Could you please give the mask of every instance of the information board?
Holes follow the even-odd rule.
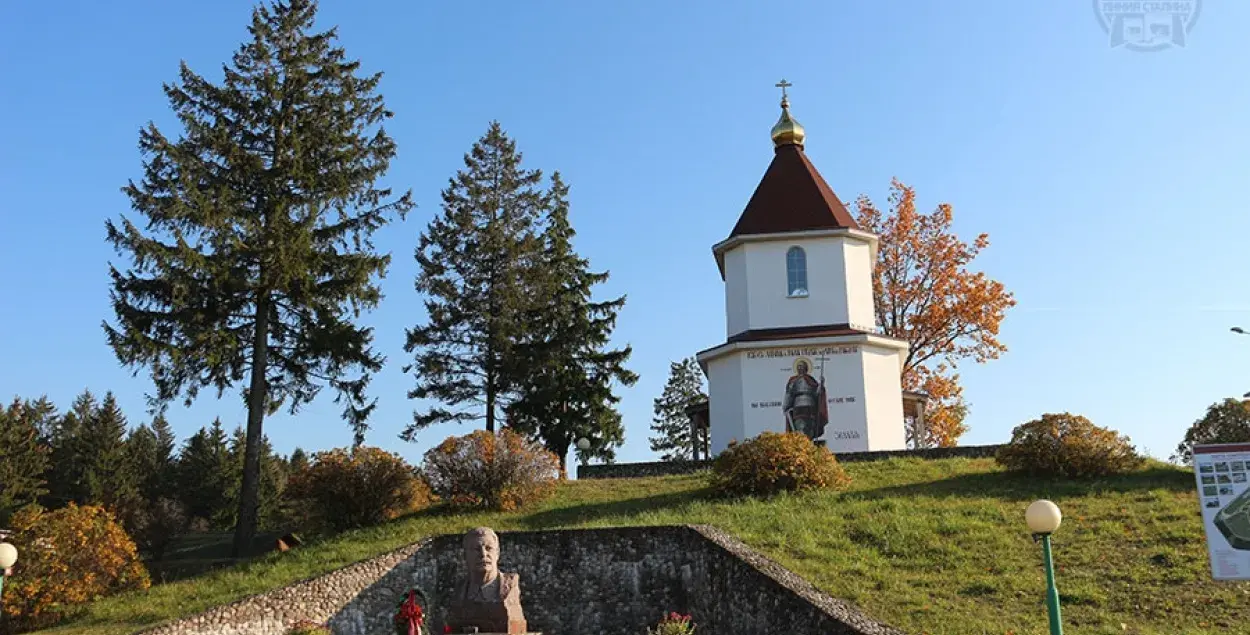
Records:
[[[1250,580],[1250,473],[1250,444],[1212,444],[1195,446],[1193,450],[1193,463],[1213,576],[1217,580]]]

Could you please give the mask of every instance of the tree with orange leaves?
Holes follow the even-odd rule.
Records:
[[[967,412],[956,368],[959,361],[971,358],[980,364],[995,358],[1008,349],[996,338],[1006,311],[1017,303],[1003,284],[967,267],[989,243],[987,234],[982,233],[969,245],[958,238],[952,230],[953,206],[943,203],[928,215],[916,212],[914,190],[897,179],[891,182],[888,213],[883,213],[864,195],[857,199],[857,221],[861,228],[880,237],[873,277],[877,324],[888,335],[909,341],[910,347],[902,368],[902,388],[929,394],[925,431],[919,433],[909,430],[909,444],[914,447],[953,446],[968,427],[963,422]]]

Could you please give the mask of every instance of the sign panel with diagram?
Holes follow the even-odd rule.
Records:
[[[1193,446],[1193,462],[1211,564],[1213,578],[1217,580],[1250,580],[1250,483],[1247,478],[1250,473],[1250,444],[1213,444]]]

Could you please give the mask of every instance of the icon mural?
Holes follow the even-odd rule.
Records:
[[[828,407],[822,359],[819,380],[810,374],[812,363],[807,357],[798,357],[793,365],[795,374],[787,379],[782,407],[787,432],[799,431],[814,441],[823,435],[828,422]]]

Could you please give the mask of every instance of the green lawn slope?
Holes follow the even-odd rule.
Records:
[[[49,632],[68,634],[124,633],[322,573],[434,534],[459,532],[484,523],[499,529],[532,529],[697,523],[720,526],[833,595],[853,602],[870,614],[912,633],[1045,634],[1046,628],[1040,549],[1028,536],[1022,515],[1029,501],[1046,497],[1060,504],[1066,517],[1053,542],[1067,633],[1139,634],[1224,633],[1250,628],[1250,584],[1211,582],[1193,479],[1188,471],[1156,463],[1132,475],[1081,483],[1032,479],[1001,472],[991,460],[899,460],[847,464],[853,483],[848,491],[785,496],[769,500],[722,501],[708,498],[704,476],[568,482],[547,503],[525,512],[501,514],[452,514],[436,508],[394,522],[178,582],[154,586],[149,592],[99,600],[71,623]]]

